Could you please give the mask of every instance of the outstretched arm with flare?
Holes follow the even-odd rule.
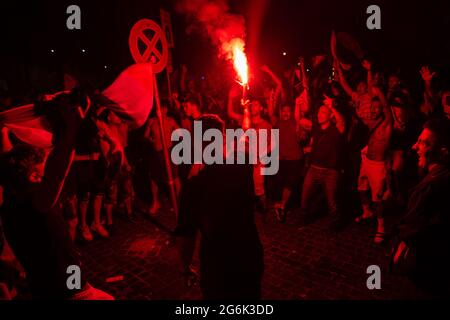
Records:
[[[243,119],[243,115],[238,113],[234,111],[233,105],[233,101],[237,98],[238,94],[235,87],[232,87],[230,90],[228,97],[227,111],[229,118],[234,120],[238,122],[240,124],[242,124]]]
[[[348,96],[352,97],[352,98],[354,97],[356,93],[350,86],[344,76],[341,68],[339,65],[339,63],[336,63],[335,66],[338,77],[339,82],[341,86]]]

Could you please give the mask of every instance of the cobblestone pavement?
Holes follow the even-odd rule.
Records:
[[[427,298],[426,294],[417,290],[413,284],[406,279],[388,273],[389,245],[379,246],[372,243],[374,227],[351,224],[341,233],[333,234],[328,229],[330,219],[325,217],[306,227],[300,227],[296,214],[291,214],[285,224],[278,223],[270,213],[265,219],[257,213],[256,220],[265,251],[265,270],[263,282],[263,299],[359,299],[414,299]],[[160,300],[173,299],[201,299],[201,293],[197,286],[188,289],[180,275],[176,249],[170,234],[175,225],[175,215],[166,207],[153,222],[142,215],[138,215],[135,224],[117,219],[114,232],[109,239],[100,239],[91,243],[79,245],[83,254],[89,281],[94,285],[114,295],[116,299],[156,299]],[[368,290],[366,284],[368,276],[366,272],[367,267],[374,264],[380,266],[382,273],[381,290]]]

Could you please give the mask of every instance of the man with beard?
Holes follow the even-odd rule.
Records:
[[[414,279],[419,286],[430,290],[436,297],[448,297],[450,293],[450,286],[448,274],[450,257],[450,240],[448,233],[450,226],[448,193],[450,189],[450,125],[447,119],[428,121],[413,148],[418,154],[418,165],[428,173],[416,187],[411,190],[406,213],[403,217],[398,227],[398,242],[393,251],[393,265],[395,269],[407,274]]]

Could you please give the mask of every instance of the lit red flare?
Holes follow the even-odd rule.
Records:
[[[242,39],[237,38],[232,41],[232,46],[233,62],[235,70],[237,73],[239,78],[239,82],[242,86],[246,87],[248,84],[248,64],[246,55],[244,49],[245,45]]]

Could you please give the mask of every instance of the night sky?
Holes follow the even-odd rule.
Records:
[[[266,63],[280,71],[287,65],[296,61],[299,54],[308,57],[314,54],[329,51],[330,30],[345,31],[357,38],[368,57],[374,61],[374,65],[390,70],[401,68],[406,73],[416,73],[422,63],[432,63],[436,66],[441,66],[448,62],[450,55],[450,1],[335,1],[314,0],[302,1],[272,0],[267,11],[256,57],[260,63]],[[135,0],[82,1],[78,0],[40,1],[4,1],[0,5],[0,27],[1,47],[0,78],[6,79],[11,87],[26,87],[30,82],[29,67],[37,65],[56,73],[62,70],[78,70],[107,82],[125,67],[133,63],[128,48],[128,34],[134,22],[145,17],[159,21],[159,6],[173,11],[173,1],[153,0],[149,1]],[[186,63],[199,74],[217,57],[208,40],[196,34],[186,35],[185,18],[173,12],[173,18],[176,47],[174,54],[176,63]],[[66,30],[66,7],[72,4],[80,5],[82,13],[82,29],[77,31]],[[366,7],[371,4],[380,5],[382,13],[382,30],[371,31],[366,28]],[[253,15],[248,10],[248,1],[230,1],[234,12],[243,14],[249,21]]]

